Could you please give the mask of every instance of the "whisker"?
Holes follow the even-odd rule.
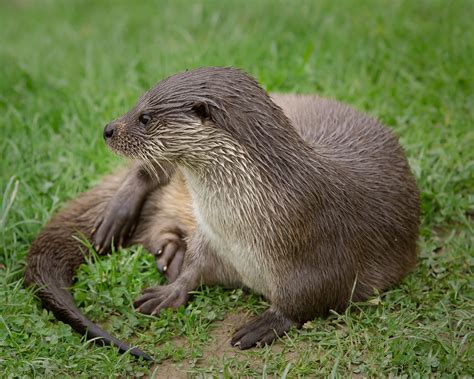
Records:
[[[149,160],[150,158],[161,170],[165,175],[167,180],[168,179],[168,173],[155,157],[151,156],[149,156]],[[157,177],[159,177],[160,176],[156,173],[156,169],[152,164],[152,166],[154,169]]]
[[[142,153],[138,153],[138,157],[141,162],[143,163],[143,167],[146,171],[150,177],[155,177],[153,178],[158,179],[155,171],[148,160]]]

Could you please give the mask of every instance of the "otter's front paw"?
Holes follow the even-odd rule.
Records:
[[[144,292],[134,303],[134,306],[139,312],[152,315],[156,315],[160,313],[160,311],[166,308],[171,308],[175,309],[182,305],[186,304],[189,298],[188,291],[181,285],[177,285],[175,283],[168,285],[148,288]]]
[[[143,203],[143,199],[139,196],[130,196],[126,199],[121,199],[120,193],[111,199],[105,211],[98,218],[91,232],[92,238],[92,242],[97,252],[109,252],[113,242],[114,247],[124,246],[130,238],[134,232],[139,220],[140,215]]]
[[[293,326],[297,324],[290,320],[277,310],[269,309],[255,319],[249,322],[239,329],[234,335],[231,341],[231,346],[238,347],[243,350],[248,349],[254,346],[263,346],[271,343],[275,339],[285,334]]]
[[[180,273],[186,250],[186,243],[180,233],[172,231],[166,232],[161,235],[159,240],[155,243],[151,253],[155,256],[157,269],[161,273],[165,275],[169,283],[174,282]]]

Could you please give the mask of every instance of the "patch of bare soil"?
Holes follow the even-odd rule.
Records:
[[[231,357],[245,361],[248,367],[252,367],[256,369],[261,368],[263,364],[263,359],[262,355],[250,355],[241,350],[230,345],[231,338],[236,329],[244,324],[255,316],[249,314],[242,311],[228,314],[225,319],[218,323],[211,333],[213,340],[209,345],[208,348],[203,351],[203,355],[197,366],[203,368],[208,367],[211,360],[220,362],[227,357]],[[299,341],[297,346],[286,345],[276,340],[271,347],[271,351],[273,355],[283,354],[287,363],[295,363],[301,356],[301,352],[310,348],[309,344]]]
[[[170,359],[164,359],[158,364],[153,366],[150,373],[150,378],[155,379],[182,379],[188,377],[187,373],[189,366],[185,359],[181,362],[174,362]],[[179,336],[172,341],[173,345],[177,348],[186,347],[187,345],[187,341],[185,337]]]
[[[200,366],[204,367],[206,366],[205,362],[209,361],[212,358],[216,358],[220,360],[230,353],[233,355],[241,351],[240,350],[231,346],[230,343],[231,338],[236,329],[252,318],[250,315],[241,311],[242,312],[234,312],[227,315],[222,321],[216,322],[215,327],[212,328],[211,335],[212,341],[203,352],[203,356],[200,360]]]
[[[211,327],[209,344],[203,349],[201,358],[191,367],[190,362],[184,360],[178,363],[173,362],[169,359],[163,361],[158,365],[154,366],[151,371],[152,377],[157,379],[166,378],[175,378],[179,379],[188,377],[187,373],[193,368],[207,368],[213,365],[216,370],[220,369],[220,363],[226,358],[232,358],[246,362],[247,367],[251,367],[257,370],[263,366],[262,357],[258,355],[252,356],[230,345],[231,338],[236,329],[252,318],[253,316],[242,311],[228,313],[222,321],[216,321]],[[273,354],[284,354],[285,359],[288,363],[297,361],[300,357],[301,351],[311,348],[304,343],[299,342],[297,347],[288,348],[288,344],[284,352],[284,345],[276,341],[271,348]],[[187,340],[183,337],[177,337],[173,342],[174,346],[186,348]]]
[[[234,312],[229,314],[221,321],[216,321],[211,327],[211,336],[209,345],[202,352],[202,356],[198,362],[198,367],[207,367],[206,363],[212,359],[216,359],[220,360],[228,354],[235,354],[241,351],[230,346],[231,337],[236,328],[243,324],[252,317],[243,312]],[[177,363],[169,359],[163,361],[158,365],[154,366],[151,371],[151,377],[154,379],[177,378],[175,379],[187,378],[187,372],[191,368],[187,360]],[[173,344],[177,347],[186,347],[187,340],[183,337],[178,337],[173,340]]]
[[[186,373],[187,368],[179,367],[178,363],[174,363],[169,359],[165,360],[159,365],[154,366],[151,371],[151,378],[155,379],[183,379],[188,377]]]

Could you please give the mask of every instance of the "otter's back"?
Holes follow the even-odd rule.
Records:
[[[350,177],[364,189],[371,192],[377,190],[386,192],[387,188],[400,194],[406,194],[417,193],[413,177],[411,173],[403,150],[396,137],[391,130],[383,126],[374,119],[345,105],[332,100],[312,95],[280,94],[272,94],[272,98],[283,110],[303,139],[311,146],[320,157],[326,158],[341,170],[348,178]]]
[[[355,153],[361,158],[366,153],[373,155],[378,153],[382,148],[385,155],[391,152],[398,152],[399,146],[397,139],[389,129],[383,127],[374,119],[368,116],[334,100],[322,98],[314,95],[294,94],[272,94],[272,99],[281,107],[303,139],[322,153],[333,153],[341,152],[347,157]]]

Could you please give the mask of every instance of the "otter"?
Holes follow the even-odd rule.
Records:
[[[236,69],[226,68],[203,68],[176,74],[162,81],[144,95],[128,113],[106,126],[104,133],[108,146],[117,153],[149,163],[167,162],[184,176],[191,198],[197,227],[187,240],[187,250],[179,276],[170,284],[147,289],[133,304],[143,313],[155,315],[165,308],[174,308],[187,303],[191,291],[201,284],[247,287],[263,295],[272,304],[268,310],[236,332],[230,343],[243,349],[270,342],[290,329],[331,310],[344,311],[350,300],[361,301],[378,291],[382,291],[399,281],[415,264],[419,219],[418,190],[401,147],[391,132],[373,120],[360,118],[353,122],[341,121],[342,110],[332,128],[318,128],[318,123],[299,131],[253,78]]]
[[[71,236],[78,231],[93,241],[100,252],[106,252],[113,241],[130,244],[141,243],[156,256],[158,268],[168,276],[169,284],[145,290],[133,305],[141,312],[156,315],[166,307],[177,307],[188,302],[190,292],[200,284],[250,288],[270,301],[269,309],[236,332],[230,343],[243,349],[272,342],[275,338],[317,316],[325,316],[330,310],[343,311],[351,300],[360,301],[395,284],[414,267],[416,259],[416,246],[419,224],[419,194],[402,148],[391,131],[367,116],[334,101],[311,96],[274,96],[273,101],[253,78],[239,70],[231,68],[203,68],[176,74],[162,81],[144,95],[131,111],[105,127],[104,136],[109,147],[119,154],[136,159],[141,163],[127,173],[116,174],[82,196],[54,218],[31,246],[25,275],[26,283],[39,287],[38,293],[43,302],[56,316],[90,338],[98,337],[101,342],[117,345],[119,349],[149,359],[147,354],[112,337],[82,316],[65,289],[72,284],[73,270],[84,260],[78,244]]]

